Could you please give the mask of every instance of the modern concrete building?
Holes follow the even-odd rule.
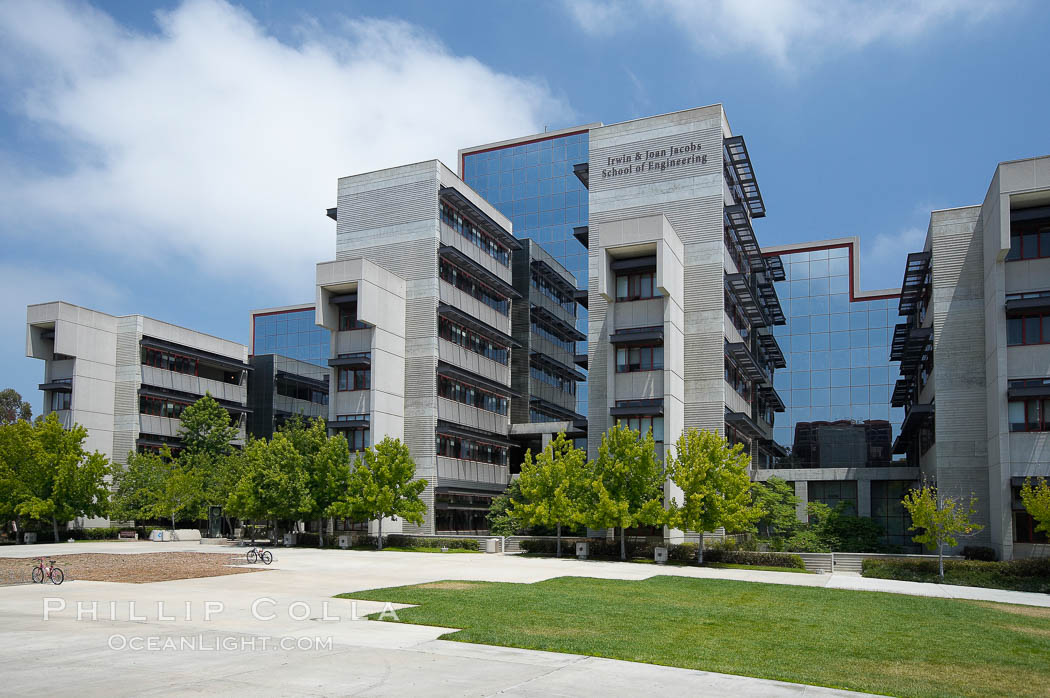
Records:
[[[436,160],[339,179],[337,207],[328,213],[337,219],[336,260],[317,264],[317,323],[331,331],[329,425],[350,430],[368,429],[372,442],[389,435],[405,440],[416,463],[418,476],[426,479],[427,518],[423,526],[404,526],[410,532],[469,531],[486,529],[485,513],[492,498],[509,483],[511,368],[511,302],[522,295],[512,285],[511,254],[522,245],[511,233],[511,222]]]
[[[329,387],[331,370],[327,364],[330,351],[330,331],[315,324],[316,309],[313,303],[256,310],[250,313],[249,362],[253,368],[248,381],[248,403],[251,410],[248,427],[250,433],[257,438],[270,438],[293,414],[308,418],[328,418]]]
[[[576,328],[579,304],[586,301],[577,292],[574,276],[534,240],[524,239],[521,248],[512,253],[512,278],[514,287],[521,297],[513,302],[511,312],[511,334],[516,343],[511,353],[511,435],[515,445],[511,451],[511,474],[517,473],[527,448],[537,453],[558,433],[563,432],[585,448],[586,417],[576,411],[578,387],[587,378],[575,366],[586,366],[586,355],[577,353],[577,344],[586,337]]]
[[[1046,538],[1034,532],[1031,519],[1020,504],[1018,491],[1026,478],[1050,476],[1050,421],[1045,414],[1050,405],[1050,313],[1050,156],[999,163],[982,204],[932,212],[924,250],[909,255],[898,309],[905,320],[894,328],[892,357],[900,360],[900,376],[893,391],[892,402],[907,411],[894,451],[901,453],[945,494],[967,497],[976,494],[983,531],[964,542],[994,547],[1003,558],[1031,555],[1035,544],[1046,544]]]
[[[45,397],[43,414],[56,413],[64,425],[80,424],[89,430],[84,448],[101,452],[117,464],[126,464],[129,452],[170,446],[176,452],[181,444],[178,437],[181,411],[208,392],[229,411],[232,423],[239,429],[234,444],[244,444],[247,410],[247,346],[139,315],[115,316],[63,302],[51,302],[27,307],[26,355],[44,361],[44,382],[39,386]],[[106,521],[91,521],[87,525],[107,525]]]

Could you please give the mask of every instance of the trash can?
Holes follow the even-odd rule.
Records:
[[[576,554],[578,558],[584,560],[588,558],[589,550],[589,541],[576,541]]]
[[[490,538],[485,540],[485,553],[498,553],[498,540],[494,538]]]
[[[342,549],[348,549],[350,546],[350,535],[340,535],[338,538],[338,546]]]
[[[23,538],[24,544],[35,544],[37,541],[37,532],[25,532]]]
[[[292,547],[296,545],[297,538],[297,534],[293,533],[285,533],[283,537],[283,542],[284,546]]]
[[[658,564],[665,564],[668,559],[668,548],[660,546],[654,547],[654,561]]]

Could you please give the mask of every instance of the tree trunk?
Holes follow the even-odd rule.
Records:
[[[556,528],[557,543],[556,552],[556,557],[561,557],[561,524],[559,523]]]
[[[175,516],[174,512],[172,512],[171,517],[171,526],[173,532],[175,529]]]
[[[698,564],[701,565],[703,564],[703,559],[704,541],[703,534],[701,531],[698,546]]]
[[[24,540],[22,538],[23,533],[20,529],[19,524],[19,517],[16,517],[13,523],[15,535],[16,545],[20,544],[24,544]]]
[[[942,542],[938,547],[939,565],[939,574],[943,583],[944,576],[943,553],[943,548],[944,546]]]
[[[625,527],[621,525],[621,534],[620,538],[621,548],[621,560],[626,562],[626,558],[625,531]]]
[[[59,536],[58,532],[57,519],[53,514],[52,518],[53,530],[54,542],[57,543],[59,542]]]
[[[377,545],[379,550],[382,550],[383,545],[382,528],[382,516],[380,516],[378,520],[378,528]]]
[[[319,529],[319,547],[324,548],[324,517],[318,519]]]

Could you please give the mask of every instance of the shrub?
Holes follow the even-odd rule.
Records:
[[[918,559],[882,558],[864,560],[862,564],[862,575],[866,577],[1004,589],[1021,591],[1050,593],[1050,558],[1033,558],[996,562],[973,560],[945,560],[943,581],[938,573],[938,561],[934,558]]]
[[[446,547],[451,549],[479,550],[479,540],[471,538],[445,538],[414,536],[398,534],[384,536],[384,546],[399,547],[411,547],[434,548]],[[373,536],[367,536],[366,543],[374,547],[377,539]]]
[[[801,530],[786,540],[782,544],[782,549],[793,552],[824,553],[833,551],[831,545],[826,541],[821,539],[817,532],[812,530]]]
[[[996,561],[996,553],[993,548],[985,546],[965,546],[961,551],[964,558],[968,560],[989,561]]]
[[[800,556],[787,553],[767,553],[739,550],[734,551],[713,549],[704,551],[704,562],[709,563],[738,564],[744,565],[765,566],[805,569],[805,564]]]

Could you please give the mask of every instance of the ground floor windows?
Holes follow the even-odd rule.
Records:
[[[664,442],[664,418],[661,416],[622,416],[617,418],[617,424],[623,424],[642,435],[652,431],[654,441],[659,442]]]
[[[808,486],[808,501],[819,501],[833,509],[838,506],[841,501],[846,503],[845,513],[856,517],[858,509],[858,490],[856,481],[811,481]]]
[[[1014,533],[1013,540],[1018,543],[1041,544],[1045,544],[1050,543],[1050,539],[1045,532],[1035,530],[1037,523],[1033,517],[1026,511],[1013,511]]]
[[[455,493],[439,493],[435,493],[435,520],[437,533],[469,533],[486,532],[490,529],[487,516],[494,495]]]
[[[871,481],[871,518],[881,524],[885,532],[886,541],[890,544],[908,546],[913,544],[911,538],[914,533],[907,531],[911,524],[910,516],[903,506],[902,501],[905,495],[911,489],[912,483],[907,481]]]

